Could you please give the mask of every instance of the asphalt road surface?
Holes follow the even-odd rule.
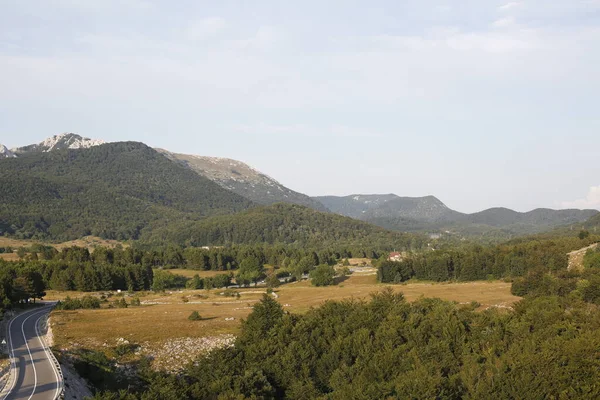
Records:
[[[9,324],[7,338],[8,347],[14,362],[12,376],[3,392],[4,397],[0,397],[3,400],[53,400],[59,397],[62,386],[62,382],[59,372],[54,364],[49,351],[40,338],[39,323],[51,310],[52,306],[44,306],[23,313],[14,318]]]

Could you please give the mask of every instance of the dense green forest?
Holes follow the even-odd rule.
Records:
[[[58,150],[46,153],[36,153],[0,160],[0,235],[6,234],[21,238],[47,238],[57,240],[66,240],[92,235],[110,239],[138,239],[146,228],[168,224],[178,224],[186,220],[195,220],[214,215],[234,212],[253,206],[250,201],[223,188],[177,163],[170,160],[142,143],[124,142],[107,144],[82,150]]]
[[[47,289],[58,290],[97,291],[120,290],[136,291],[145,290],[161,290],[187,287],[195,289],[230,286],[234,275],[237,282],[245,284],[264,277],[264,265],[276,266],[285,276],[302,276],[320,264],[333,265],[341,259],[351,257],[365,257],[378,258],[388,253],[384,250],[363,247],[349,248],[295,248],[287,246],[272,246],[268,245],[219,247],[208,249],[188,247],[184,248],[173,245],[148,249],[129,247],[106,248],[98,247],[92,252],[85,248],[77,247],[63,248],[60,252],[50,246],[38,244],[16,250],[22,258],[19,262],[7,262],[0,259],[0,273],[4,278],[0,279],[3,289],[0,293],[0,306],[7,307],[26,301],[30,298],[41,298],[38,294]],[[224,271],[221,275],[211,278],[196,278],[188,280],[167,271],[176,268]]]
[[[280,203],[270,206],[257,207],[236,214],[219,216],[200,221],[193,221],[178,225],[171,225],[153,231],[150,236],[145,238],[145,242],[154,243],[174,242],[192,246],[210,245],[276,243],[314,247],[335,246],[366,246],[393,249],[418,249],[426,246],[427,240],[424,235],[407,234],[391,232],[364,222],[333,214],[318,212],[302,206]]]
[[[529,239],[520,239],[500,245],[488,246],[472,245],[454,246],[429,252],[419,252],[408,255],[402,262],[384,262],[379,265],[378,278],[380,282],[397,283],[413,278],[421,280],[443,281],[450,280],[460,280],[465,281],[503,278],[521,276],[525,274],[530,270],[539,268],[551,271],[566,270],[568,263],[568,252],[579,249],[599,240],[599,236],[588,236],[582,239],[576,237],[568,238],[559,238],[551,240]]]

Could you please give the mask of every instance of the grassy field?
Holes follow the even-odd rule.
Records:
[[[75,246],[84,247],[91,249],[101,246],[106,247],[114,247],[120,244],[126,248],[127,244],[112,240],[108,240],[93,236],[87,236],[80,239],[59,243],[54,243],[30,240],[21,240],[0,236],[0,247],[12,247],[16,249],[20,247],[28,247],[34,244],[39,243],[55,247],[57,250],[61,250],[62,248]]]
[[[56,311],[51,315],[55,344],[62,349],[70,349],[78,347],[97,349],[108,349],[115,346],[119,337],[140,344],[149,351],[159,349],[163,344],[176,339],[214,337],[226,334],[236,334],[240,328],[240,320],[250,314],[252,305],[266,292],[264,288],[245,288],[232,290],[241,293],[239,297],[226,297],[223,290],[174,291],[163,293],[144,292],[135,294],[142,302],[141,306],[123,309],[117,308],[94,310]],[[370,294],[389,286],[395,291],[402,292],[410,302],[422,297],[436,297],[461,303],[479,302],[482,310],[489,307],[508,307],[520,299],[510,294],[510,283],[501,282],[435,283],[416,282],[399,285],[389,285],[377,284],[375,275],[364,275],[354,274],[335,286],[318,288],[305,281],[288,284],[276,289],[277,299],[288,312],[302,313],[321,304],[326,300],[357,299],[367,298]],[[79,297],[84,293],[50,291],[45,299],[56,300],[66,296]],[[199,311],[203,321],[189,321],[188,317],[192,311]],[[167,354],[159,354],[158,358],[170,356]],[[125,294],[129,302],[132,295]],[[117,295],[108,300],[113,302]],[[186,270],[173,270],[181,272]]]
[[[6,261],[17,261],[20,259],[18,255],[15,253],[1,253],[0,255],[0,259],[2,259]]]
[[[59,251],[64,248],[73,246],[86,247],[91,251],[98,246],[113,248],[120,244],[124,247],[128,247],[128,244],[119,242],[114,240],[107,240],[93,236],[84,237],[80,239],[59,243],[52,243],[39,241],[14,239],[0,236],[0,247],[12,247],[14,252],[12,253],[4,253],[0,254],[0,259],[7,261],[17,261],[21,258],[15,253],[17,249],[21,247],[29,247],[35,244],[42,244],[54,247]]]
[[[199,275],[200,278],[212,277],[217,275],[230,273],[232,271],[216,271],[210,270],[206,271],[202,270],[184,269],[170,269],[169,272],[189,278],[191,278],[195,275]]]

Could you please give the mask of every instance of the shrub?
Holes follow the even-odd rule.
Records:
[[[64,301],[59,301],[56,306],[56,309],[63,310],[91,309],[96,309],[100,308],[100,299],[94,296],[86,295],[80,299],[78,298],[73,299],[67,296]]]
[[[139,298],[137,297],[136,297],[132,299],[130,304],[132,305],[130,306],[141,306],[141,302]]]
[[[200,321],[202,319],[198,311],[194,311],[189,315],[188,319],[192,321]]]
[[[120,298],[122,299],[117,300],[114,302],[114,306],[117,308],[127,308],[128,306],[127,302],[126,302],[125,298]]]

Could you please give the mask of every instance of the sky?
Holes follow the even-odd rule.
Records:
[[[0,142],[9,148],[38,142],[57,133],[70,132],[108,141],[132,140],[182,153],[233,158],[244,161],[293,189],[311,195],[345,195],[357,193],[395,193],[402,196],[435,195],[453,209],[469,213],[500,205],[522,211],[538,208],[600,208],[600,0],[485,0],[295,1],[21,0],[0,0]]]

